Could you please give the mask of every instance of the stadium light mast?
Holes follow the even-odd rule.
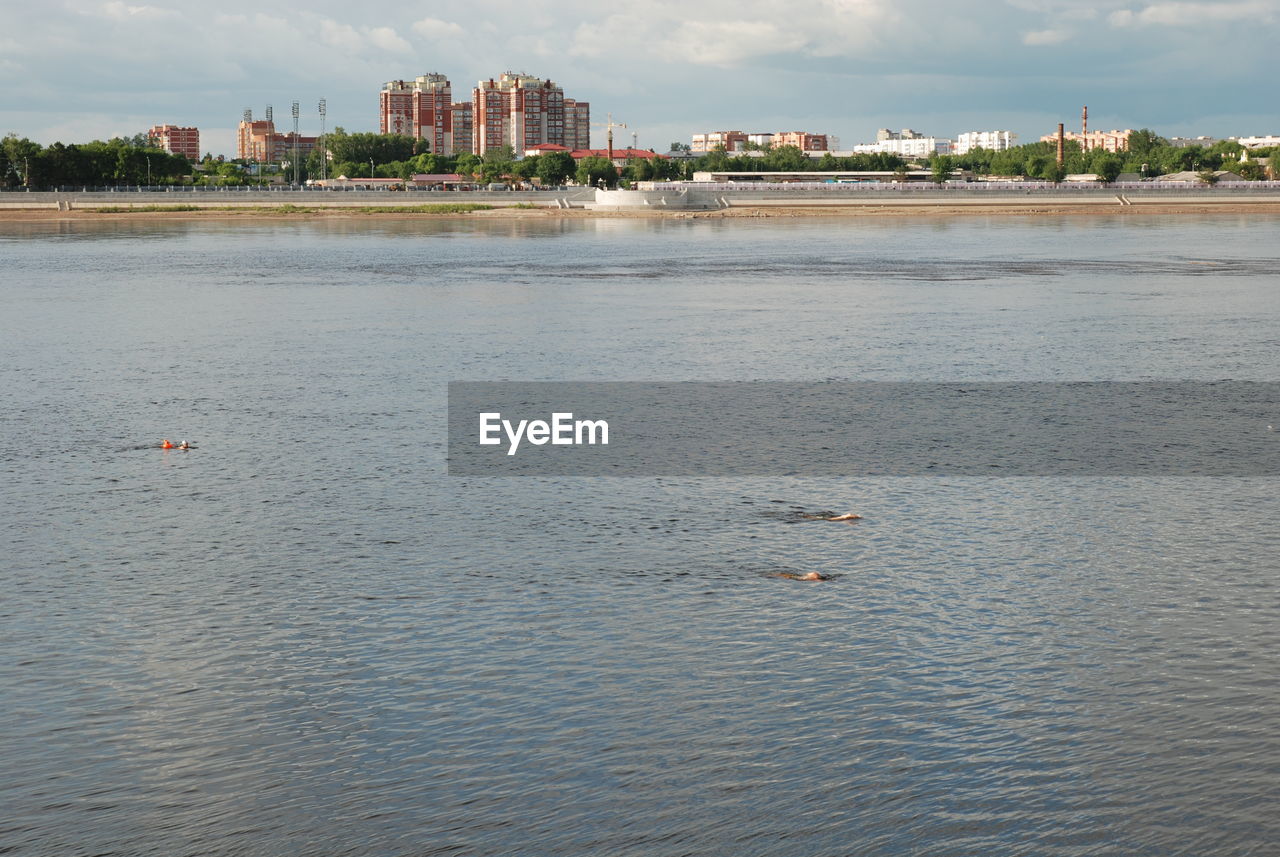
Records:
[[[327,108],[326,99],[321,98],[318,105],[318,109],[320,120],[320,139],[319,137],[321,180],[327,180],[327,157],[325,131]]]
[[[293,135],[292,143],[293,177],[293,184],[298,186],[300,177],[299,168],[299,127],[300,105],[295,99],[292,103]]]

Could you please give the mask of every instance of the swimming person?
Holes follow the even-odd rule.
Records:
[[[188,442],[185,438],[179,445],[178,448],[183,450],[187,450],[192,448]]]
[[[830,581],[831,577],[815,572],[810,572],[803,575],[787,572],[780,572],[771,576],[792,580],[803,581]]]
[[[844,522],[857,520],[861,520],[862,516],[855,513],[847,513],[840,515],[803,515],[804,519],[819,520],[835,522]]]

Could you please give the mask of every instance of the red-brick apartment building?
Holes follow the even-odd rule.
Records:
[[[380,95],[380,129],[382,133],[398,133],[429,141],[432,152],[448,155],[470,152],[481,154],[504,145],[520,152],[542,143],[558,144],[570,149],[585,148],[590,140],[590,103],[565,97],[563,89],[552,81],[508,71],[496,79],[482,81],[472,90],[470,102],[452,102],[451,82],[443,75],[436,73],[420,76],[412,81],[392,81],[385,84]]]
[[[146,134],[153,144],[171,154],[181,155],[194,163],[200,160],[200,143],[198,127],[183,127],[168,124],[153,126]]]

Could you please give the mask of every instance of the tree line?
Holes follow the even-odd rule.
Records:
[[[191,174],[192,165],[185,157],[168,153],[152,145],[145,135],[79,144],[54,143],[44,146],[11,133],[0,140],[0,188],[76,186],[172,184]]]
[[[602,182],[611,188],[620,182],[683,178],[680,165],[665,158],[631,158],[620,172],[606,157],[592,156],[575,162],[568,152],[552,152],[518,158],[511,146],[498,146],[480,155],[467,152],[454,155],[431,153],[427,141],[401,135],[358,133],[351,134],[337,127],[324,141],[330,160],[326,174],[330,176],[397,178],[407,180],[414,174],[456,174],[481,184],[536,181],[543,186],[561,186],[571,179],[582,185],[598,186]],[[321,175],[322,153],[318,147],[309,157],[305,165],[306,176],[315,178]]]
[[[1083,150],[1077,141],[1067,141],[1064,146],[1064,164],[1058,165],[1056,159],[1056,142],[1037,142],[997,152],[977,148],[961,156],[941,156],[930,161],[935,170],[939,161],[955,169],[966,169],[980,175],[1022,176],[1058,182],[1067,174],[1095,174],[1105,181],[1114,181],[1121,173],[1135,174],[1145,178],[1186,171],[1206,172],[1226,169],[1248,180],[1259,180],[1267,177],[1267,170],[1258,162],[1258,158],[1276,154],[1276,150],[1249,151],[1243,163],[1240,156],[1246,149],[1236,140],[1221,140],[1209,146],[1177,146],[1148,128],[1130,133],[1127,150],[1111,153],[1103,149]]]
[[[566,151],[517,158],[509,145],[481,154],[444,155],[431,152],[427,141],[403,135],[347,132],[339,126],[299,166],[300,179],[345,176],[409,179],[414,174],[457,174],[481,184],[535,181],[543,186],[561,186],[571,179],[584,186],[613,186],[651,180],[691,179],[695,172],[743,172],[868,171],[893,172],[904,178],[909,162],[891,153],[810,156],[796,146],[762,147],[763,155],[731,154],[720,147],[697,158],[631,158],[620,171],[606,157],[588,157],[576,163]],[[183,157],[160,150],[145,135],[79,144],[54,143],[46,147],[10,133],[0,141],[0,188],[161,184],[241,185],[268,181],[264,174],[277,171],[291,178],[289,164],[250,166],[240,161],[221,162],[206,155],[197,169]],[[1056,161],[1056,142],[1036,142],[1000,151],[974,149],[962,156],[940,155],[914,161],[941,182],[960,169],[978,174],[1060,181],[1068,174],[1095,174],[1108,182],[1125,172],[1148,178],[1173,172],[1229,170],[1251,181],[1269,176],[1258,157],[1280,155],[1280,148],[1249,152],[1242,163],[1243,146],[1228,139],[1208,146],[1175,146],[1149,129],[1131,132],[1127,151],[1083,150],[1076,141],[1065,142],[1063,165]]]

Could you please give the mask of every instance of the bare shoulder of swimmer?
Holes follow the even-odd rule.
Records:
[[[829,521],[844,521],[861,520],[862,516],[855,513],[846,513],[846,514],[825,518]]]

